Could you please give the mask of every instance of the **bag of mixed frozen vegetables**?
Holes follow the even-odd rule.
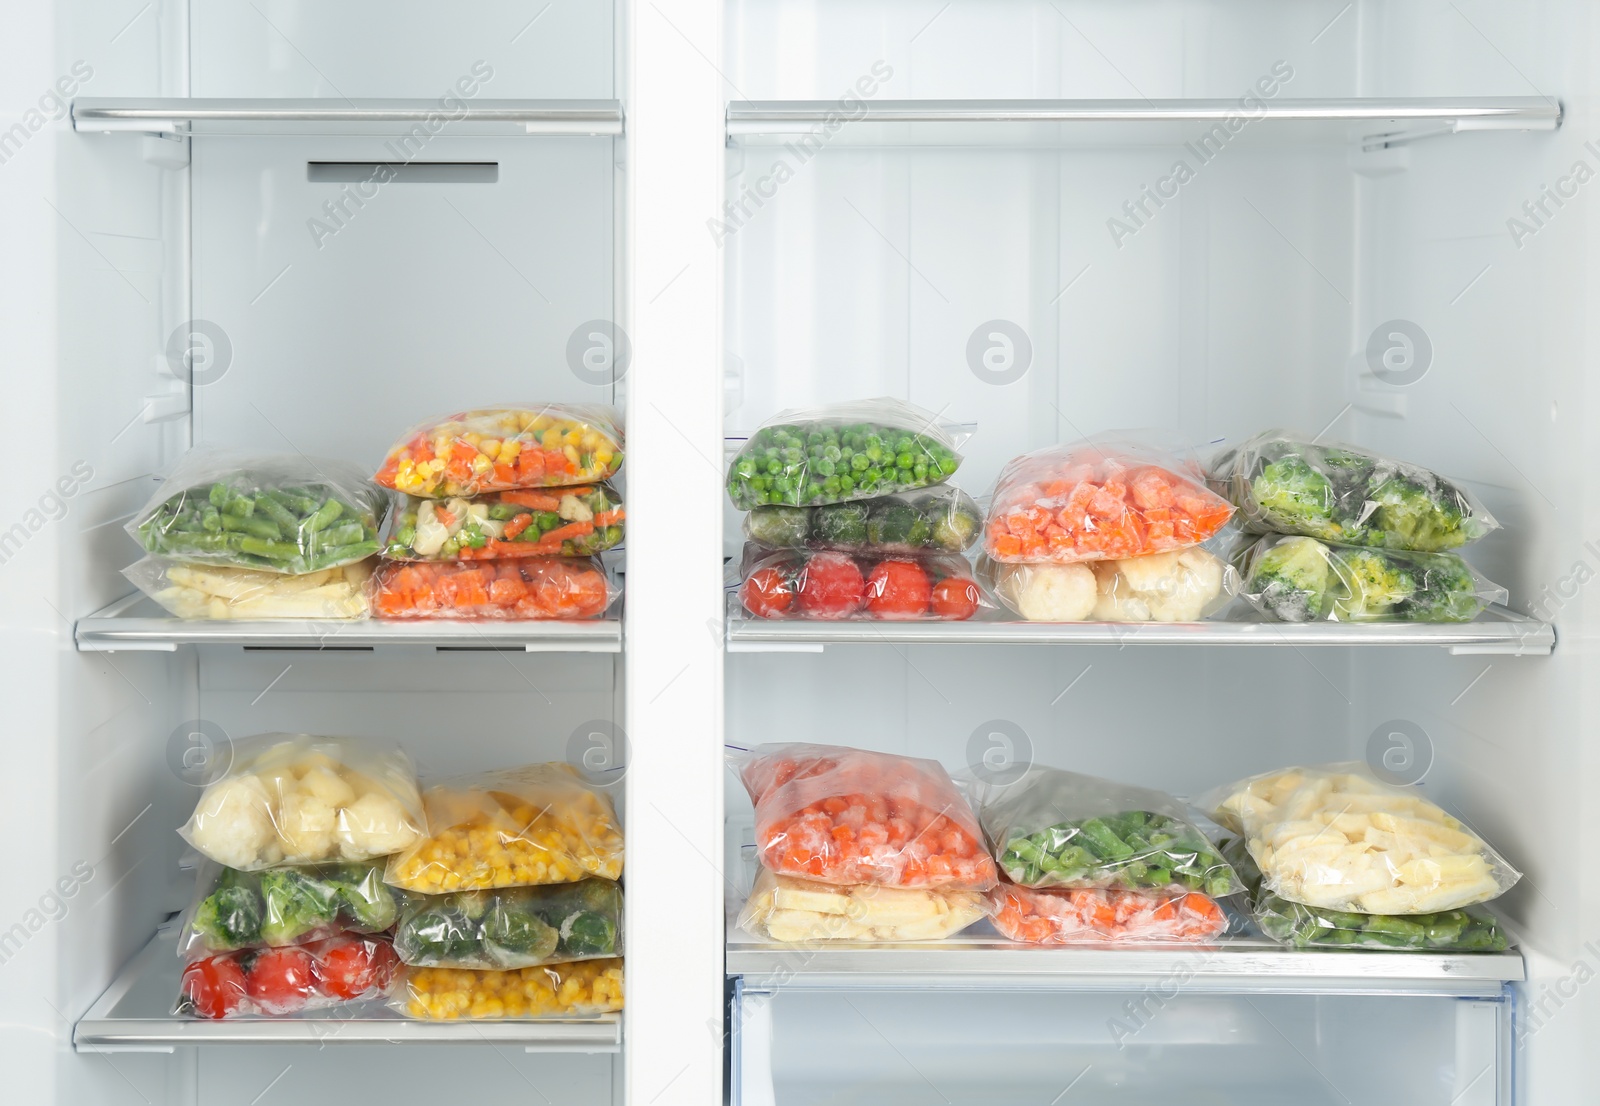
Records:
[[[762,868],[738,919],[738,925],[752,936],[778,942],[846,941],[867,942],[901,942],[945,939],[965,929],[988,913],[984,894],[976,891],[891,887],[874,884],[839,886],[777,874]]]
[[[373,481],[413,497],[436,498],[470,497],[507,489],[587,485],[610,478],[620,469],[623,459],[622,436],[616,410],[606,406],[538,404],[498,406],[471,410],[431,419],[409,429],[391,449]]]
[[[369,581],[368,592],[372,616],[379,619],[545,620],[596,618],[605,612],[613,597],[604,567],[594,558],[529,557],[489,561],[388,561],[381,563]]]
[[[1011,940],[1037,944],[1205,941],[1225,933],[1229,921],[1219,904],[1201,893],[1176,891],[1128,891],[1109,889],[1031,889],[1004,883],[989,892],[993,924],[1002,935]]]
[[[195,620],[260,620],[283,619],[314,620],[345,620],[365,618],[369,607],[365,591],[374,566],[371,559],[297,575],[220,565],[194,564],[168,557],[146,556],[123,570],[123,575],[174,617]]]
[[[1427,553],[1326,544],[1312,537],[1267,535],[1239,553],[1240,592],[1258,611],[1278,621],[1297,622],[1321,620],[1364,621],[1464,622],[1472,620],[1491,603],[1505,603],[1507,591],[1487,580],[1454,552]]]
[[[1302,535],[1340,544],[1431,552],[1452,549],[1481,538],[1499,525],[1474,496],[1463,488],[1432,471],[1343,444],[1320,444],[1308,438],[1274,429],[1219,454],[1211,464],[1210,479],[1238,508],[1251,530]]]
[[[407,1017],[423,1020],[526,1020],[579,1017],[618,1011],[623,1008],[623,959],[611,958],[506,970],[484,970],[438,967],[403,967],[389,1006]]]
[[[880,398],[818,408],[782,411],[748,439],[729,465],[726,485],[735,508],[748,510],[767,505],[814,506],[866,499],[943,483],[955,473],[962,461],[954,434],[937,424],[937,415],[896,399]]]
[[[394,937],[395,951],[406,965],[487,969],[508,969],[621,955],[623,895],[619,885],[606,879],[585,879],[575,883],[452,893],[445,895],[408,895]]]
[[[344,462],[292,455],[264,455],[204,447],[189,451],[125,528],[147,552],[193,563],[223,565],[289,574],[318,572],[367,559],[378,551],[378,527],[387,506],[387,497],[371,486],[359,468]]]
[[[751,542],[773,549],[820,549],[859,553],[962,553],[978,539],[982,530],[982,513],[976,502],[963,491],[949,484],[932,489],[815,507],[777,505],[757,507],[744,516],[744,533]]]
[[[395,891],[383,883],[384,862],[372,862],[275,868],[253,873],[210,864],[201,865],[195,900],[188,912],[178,944],[179,955],[189,958],[255,947],[278,947],[332,936],[341,932],[366,934],[383,932],[393,926],[399,914]]]
[[[995,865],[982,844],[981,831],[967,802],[939,762],[826,745],[783,744],[759,746],[733,758],[754,804],[756,842],[761,863],[775,873],[839,885],[873,883],[896,887],[985,890],[995,884]]]
[[[424,798],[431,835],[389,858],[385,882],[409,891],[431,894],[576,882],[592,875],[613,881],[621,876],[624,840],[609,796],[585,781],[572,764],[549,762],[464,777],[429,788]]]
[[[1217,612],[1229,602],[1234,570],[1206,548],[1195,546],[1186,549],[1119,559],[1065,564],[1001,564],[984,557],[979,560],[978,576],[1008,610],[1028,621],[1195,622]]]
[[[1124,558],[1187,548],[1205,541],[1222,528],[1233,514],[1233,506],[1206,487],[1199,465],[1146,445],[1109,438],[1048,447],[1017,457],[1002,468],[993,493],[986,530],[985,551],[995,562],[1062,564]]]
[[[966,620],[982,605],[982,595],[965,558],[955,555],[877,557],[828,551],[768,550],[747,543],[739,595],[746,610],[755,617],[773,619],[860,620]]]
[[[1270,772],[1218,789],[1198,800],[1220,824],[1242,835],[1262,878],[1263,891],[1318,909],[1376,914],[1426,915],[1457,909],[1495,898],[1514,885],[1521,875],[1471,830],[1422,796],[1416,788],[1385,784],[1364,764],[1353,762]]]
[[[225,774],[205,788],[190,819],[178,831],[189,844],[216,863],[243,871],[255,871],[280,865],[369,860],[410,846],[423,836],[425,824],[413,766],[406,754],[397,748],[381,749],[356,738],[268,734],[242,740],[232,748],[232,762]]]
[[[620,497],[608,483],[555,489],[521,489],[492,493],[470,499],[431,500],[407,496],[392,515],[383,544],[383,554],[387,559],[432,561],[483,560],[531,556],[589,556],[612,548],[622,542],[624,511]]]
[[[388,938],[380,935],[344,935],[303,944],[230,952],[192,961],[184,968],[174,1013],[209,1019],[256,1015],[281,1016],[384,996],[390,987],[399,964]]]
[[[1024,887],[1109,888],[1124,890],[1165,889],[1202,892],[1214,898],[1236,893],[1243,887],[1232,868],[1197,825],[1183,804],[1162,792],[1125,785],[1087,775],[1035,765],[1014,782],[1001,784],[978,779],[972,783],[981,822],[1004,877]]]

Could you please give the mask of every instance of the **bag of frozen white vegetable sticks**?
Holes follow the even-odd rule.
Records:
[[[367,587],[375,558],[298,575],[220,565],[192,564],[175,558],[146,556],[123,570],[123,575],[174,617],[193,620],[343,620],[364,618],[368,612]]]
[[[621,423],[613,407],[594,405],[533,404],[486,407],[430,419],[408,430],[388,452],[374,482],[411,496],[434,499],[473,496],[507,489],[583,485],[608,479],[620,469],[623,458]]]
[[[612,880],[593,878],[571,883],[436,895],[408,895],[394,937],[396,952],[407,965],[488,969],[509,969],[622,955],[622,889]]]
[[[1430,914],[1484,902],[1506,892],[1521,875],[1470,829],[1422,796],[1420,790],[1383,783],[1364,763],[1352,762],[1269,772],[1211,792],[1198,801],[1221,824],[1244,836],[1250,854],[1261,872],[1263,890],[1311,907],[1372,914]]]
[[[1096,621],[1113,622],[1186,622],[1202,620],[1226,606],[1237,583],[1235,570],[1204,546],[1193,546],[1185,549],[1110,560],[1064,564],[999,564],[985,556],[978,561],[978,576],[1006,608],[1027,621],[1050,622]]]
[[[780,942],[846,941],[891,942],[937,940],[947,938],[969,927],[987,913],[986,897],[977,891],[890,887],[876,884],[839,886],[777,874],[762,868],[738,919],[739,927],[758,938]]]
[[[506,970],[482,970],[435,967],[407,967],[401,972],[389,1005],[404,1015],[421,1020],[530,1020],[586,1016],[623,1010],[623,959],[615,958]]]
[[[748,439],[728,466],[727,489],[735,507],[744,511],[767,505],[814,506],[871,498],[943,483],[956,472],[962,460],[955,434],[938,424],[938,415],[897,399],[879,398],[817,408],[781,411]]]
[[[1215,899],[1244,889],[1236,874],[1182,804],[1164,793],[1035,764],[1014,782],[1003,784],[976,778],[972,783],[980,818],[1004,877],[1025,887],[1112,888],[1127,890],[1167,889],[1203,892]]]
[[[548,762],[464,777],[429,788],[424,798],[431,835],[390,858],[385,879],[391,885],[427,894],[574,882],[594,875],[615,881],[622,873],[624,840],[609,796],[585,781],[570,763]]]
[[[196,898],[186,914],[178,946],[179,955],[192,958],[253,947],[276,947],[328,937],[341,932],[365,934],[382,932],[394,925],[399,914],[397,892],[383,883],[383,861],[357,863],[280,867],[258,872],[244,872],[206,862],[198,873]]]
[[[771,549],[822,549],[858,553],[962,553],[978,539],[982,530],[982,511],[969,495],[953,485],[941,485],[931,489],[814,507],[777,505],[756,507],[747,514],[742,528],[749,541]]]
[[[413,766],[404,752],[396,748],[383,749],[357,738],[269,734],[237,741],[227,773],[204,789],[193,813],[179,832],[196,850],[220,864],[245,872],[281,865],[370,860],[407,847],[423,837],[425,824]]]
[[[1250,529],[1308,536],[1341,544],[1433,552],[1455,548],[1482,537],[1500,525],[1468,490],[1427,469],[1342,444],[1321,442],[1275,429],[1221,452],[1210,464],[1211,482],[1239,508]]]
[[[387,497],[370,485],[361,469],[348,463],[298,455],[257,454],[201,446],[188,452],[125,529],[149,552],[188,562],[231,566],[292,575],[317,572],[364,560],[378,552],[378,526],[387,507]]]

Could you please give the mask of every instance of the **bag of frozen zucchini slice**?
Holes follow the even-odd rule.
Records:
[[[1226,932],[1229,918],[1218,903],[1202,893],[1182,891],[1130,891],[1100,888],[1064,888],[1034,889],[1003,883],[989,892],[992,922],[997,930],[1009,940],[1037,944],[1121,943],[1207,941]]]
[[[344,462],[292,455],[271,455],[203,447],[187,452],[155,494],[125,527],[147,552],[193,563],[223,565],[289,574],[317,572],[370,558],[378,551],[378,528],[388,504],[387,496],[372,487],[359,467]]]
[[[613,548],[622,541],[625,513],[620,496],[608,483],[549,489],[516,489],[470,498],[436,500],[407,497],[392,514],[384,539],[383,556],[391,560],[451,561],[500,559],[533,556],[588,556]]]
[[[620,469],[624,455],[621,425],[616,409],[601,405],[534,404],[498,406],[464,411],[428,420],[409,429],[391,449],[373,479],[377,484],[414,497],[437,499],[474,496],[508,489],[588,485],[611,478]]]
[[[506,970],[483,970],[437,967],[408,967],[401,970],[389,1007],[411,1018],[423,1020],[527,1020],[581,1017],[623,1010],[623,959],[611,958]]]
[[[739,916],[738,925],[753,936],[777,942],[804,943],[819,941],[894,942],[941,940],[965,929],[987,914],[985,895],[977,891],[902,888],[870,884],[839,886],[775,874],[763,867]]]
[[[1238,507],[1252,530],[1308,536],[1342,544],[1428,552],[1446,551],[1479,539],[1500,525],[1466,489],[1430,470],[1339,443],[1323,443],[1275,429],[1222,452],[1210,463],[1210,481]]]
[[[766,505],[815,506],[859,500],[941,484],[955,473],[962,461],[955,432],[939,425],[937,415],[895,398],[879,398],[819,408],[782,411],[747,440],[728,466],[727,489],[735,507],[743,511]]]
[[[549,762],[458,778],[429,788],[424,797],[430,836],[390,857],[385,879],[390,884],[409,891],[432,894],[576,882],[590,876],[618,880],[623,867],[623,839],[610,798],[565,762]]]
[[[979,559],[977,575],[1007,609],[1027,621],[1182,622],[1199,621],[1221,610],[1232,598],[1231,591],[1237,587],[1235,570],[1207,548],[1195,546],[1184,549],[1111,560],[1062,564],[1000,564],[985,556]]]
[[[746,537],[753,543],[772,549],[819,549],[858,553],[962,553],[977,541],[982,531],[982,511],[968,493],[952,485],[941,485],[932,489],[815,507],[774,505],[757,507],[746,515],[743,526]]]
[[[200,866],[195,899],[187,913],[178,945],[179,954],[190,959],[247,948],[284,946],[329,937],[342,932],[364,934],[383,932],[393,926],[399,914],[397,892],[383,883],[384,861],[358,863],[280,867],[257,872],[245,872],[209,863]]]
[[[1252,918],[1263,933],[1274,940],[1296,948],[1333,947],[1412,951],[1501,952],[1509,947],[1509,938],[1493,914],[1481,905],[1417,915],[1394,915],[1348,912],[1297,904],[1265,891],[1252,902]]]
[[[1128,890],[1170,889],[1202,892],[1216,899],[1244,889],[1234,871],[1181,803],[1162,792],[1125,785],[1069,771],[1033,765],[1015,782],[1004,784],[977,779],[972,784],[981,823],[1005,878],[1025,887],[1112,888]]]
[[[1210,792],[1198,801],[1220,824],[1242,835],[1262,877],[1262,890],[1311,907],[1359,913],[1421,915],[1457,909],[1491,900],[1512,887],[1521,875],[1481,838],[1412,788],[1381,781],[1366,764],[1355,762],[1282,770],[1259,775]]]
[[[205,788],[190,819],[178,831],[190,845],[216,863],[245,872],[282,865],[371,860],[410,846],[423,836],[425,824],[412,761],[398,748],[383,749],[355,738],[270,734],[239,740],[232,748],[232,761],[225,774]]]
[[[621,955],[623,895],[619,884],[606,879],[585,879],[575,883],[461,892],[444,895],[408,895],[394,937],[396,952],[407,965],[485,969],[509,969]]]
[[[168,557],[146,556],[123,570],[123,574],[153,600],[175,617],[192,620],[352,620],[366,617],[368,610],[366,590],[375,558],[298,575],[218,565],[194,564]]]
[[[1429,553],[1328,544],[1311,537],[1267,535],[1239,553],[1240,594],[1262,614],[1284,623],[1325,620],[1360,622],[1384,621],[1469,622],[1492,603],[1505,603],[1507,590],[1487,580],[1454,552]]]

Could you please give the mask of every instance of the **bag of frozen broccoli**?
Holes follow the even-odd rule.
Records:
[[[197,878],[196,895],[187,913],[178,944],[179,955],[192,959],[240,949],[287,946],[347,933],[365,934],[380,933],[392,927],[398,914],[397,893],[383,882],[384,860],[357,863],[295,866],[248,872],[209,863],[202,865]]]
[[[393,940],[401,962],[414,966],[484,969],[509,969],[622,955],[622,895],[621,887],[611,880],[590,878],[574,883],[460,892],[443,895],[408,895]]]

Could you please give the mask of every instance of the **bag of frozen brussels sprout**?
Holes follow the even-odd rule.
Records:
[[[383,883],[384,861],[280,867],[257,872],[241,871],[206,862],[198,872],[196,896],[186,914],[178,946],[179,954],[189,959],[242,949],[297,944],[345,933],[369,934],[382,932],[394,925],[399,913],[397,892]]]
[[[815,507],[773,505],[754,508],[744,518],[744,533],[753,543],[773,549],[818,549],[860,553],[962,553],[978,540],[982,530],[982,511],[969,495],[953,485],[943,485],[927,490]]]
[[[443,895],[408,895],[394,937],[396,952],[407,965],[488,969],[509,969],[622,955],[622,892],[619,885],[607,879],[585,879],[575,883],[461,892]]]

